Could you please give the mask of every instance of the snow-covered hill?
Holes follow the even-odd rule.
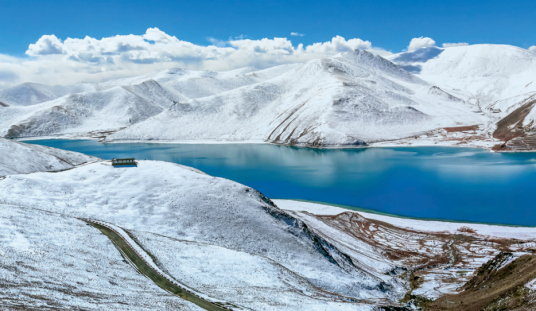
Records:
[[[445,48],[429,47],[393,55],[386,59],[362,50],[350,51],[340,56],[313,60],[305,63],[279,66],[261,70],[250,67],[226,72],[196,71],[173,69],[131,78],[113,80],[97,84],[79,84],[61,87],[26,84],[0,91],[0,135],[16,137],[55,136],[82,137],[106,137],[106,141],[184,141],[257,141],[310,146],[346,146],[373,144],[455,144],[489,147],[516,136],[525,137],[536,130],[534,106],[530,100],[536,93],[536,54],[517,47],[502,45],[473,45]],[[473,133],[455,130],[475,127],[479,129]],[[505,131],[513,131],[515,135],[505,135]]]
[[[12,137],[68,136],[72,137],[81,136],[100,137],[139,122],[160,113],[176,102],[185,102],[195,98],[213,94],[265,80],[278,75],[294,66],[288,65],[266,70],[261,74],[254,74],[252,68],[220,73],[208,71],[188,71],[177,69],[168,70],[133,78],[113,80],[98,84],[79,84],[63,87],[32,84],[25,84],[1,91],[7,98],[0,107],[0,136]]]
[[[430,85],[383,58],[365,51],[356,50],[339,57],[315,60],[299,65],[272,79],[218,94],[176,104],[158,116],[109,136],[107,141],[128,140],[184,140],[263,141],[287,144],[322,146],[353,145],[401,138],[440,127],[452,126],[460,122],[472,124],[485,122],[482,116],[471,112],[464,102],[456,102],[429,92]]]
[[[496,101],[536,91],[536,54],[518,47],[503,45],[480,44],[476,45],[452,47],[442,49],[435,47],[424,48],[409,52],[400,53],[389,57],[393,62],[411,70],[423,79],[440,87],[446,91],[475,102],[480,100],[480,105],[484,108]]]
[[[52,86],[34,83],[25,83],[9,88],[0,90],[0,100],[4,105],[15,106],[23,106],[32,105],[56,99],[62,96],[73,93],[86,92],[95,90],[95,86],[87,83],[82,83],[65,86]]]
[[[277,200],[279,207],[255,190],[229,180],[213,177],[191,168],[165,162],[139,161],[137,167],[114,168],[106,161],[77,167],[63,172],[10,175],[0,181],[0,254],[4,260],[0,266],[0,284],[8,285],[3,297],[17,297],[12,303],[27,307],[56,302],[60,307],[96,309],[99,303],[123,306],[117,309],[162,309],[154,304],[167,303],[176,308],[197,309],[175,297],[177,302],[137,274],[97,229],[84,225],[80,218],[101,220],[123,229],[148,255],[159,269],[185,287],[213,300],[229,303],[239,310],[372,310],[379,305],[396,305],[408,293],[433,298],[452,293],[467,280],[471,272],[501,251],[527,252],[534,247],[534,229],[421,221],[358,213],[340,208],[301,202]]]
[[[22,174],[47,171],[57,171],[67,169],[86,162],[94,162],[101,159],[79,153],[53,148],[23,143],[7,139],[0,138],[0,176],[15,174]]]
[[[112,131],[129,126],[158,114],[171,105],[174,99],[173,94],[166,92],[156,81],[147,81],[140,84],[126,87],[117,86],[102,91],[79,93],[64,96],[54,100],[29,106],[19,107],[7,107],[2,109],[4,113],[0,115],[0,134],[7,137],[29,137],[47,136],[55,134],[69,134]]]
[[[368,275],[358,269],[345,266],[343,258],[338,258],[337,251],[324,244],[327,253],[323,254],[302,229],[284,221],[288,219],[255,190],[225,179],[215,178],[195,170],[171,163],[152,161],[140,161],[137,168],[113,168],[107,163],[91,164],[51,176],[47,173],[9,176],[0,182],[0,194],[10,192],[10,202],[32,206],[39,205],[44,209],[78,217],[101,219],[125,228],[152,232],[179,239],[199,241],[269,258],[302,276],[314,285],[341,294],[361,298],[386,297],[377,287],[382,282],[392,282],[393,290],[386,295],[398,296],[401,288],[392,277]],[[31,193],[24,191],[29,187],[33,188]],[[343,260],[339,264],[332,261]]]
[[[169,310],[203,310],[195,305],[164,291],[126,263],[121,255],[107,237],[97,230],[74,218],[29,207],[6,205],[0,203],[0,255],[2,259],[0,267],[0,305],[2,310],[122,310],[126,311]]]
[[[534,109],[536,96],[536,54],[521,48],[505,45],[480,44],[467,46],[451,47],[443,49],[435,47],[422,48],[415,51],[402,53],[391,56],[390,60],[413,72],[418,76],[425,80],[440,86],[444,91],[473,105],[487,116],[490,124],[488,129],[497,139],[507,140],[517,136],[531,136],[536,130],[536,110]],[[522,130],[512,130],[513,127],[526,128]],[[524,110],[523,114],[515,111],[520,108]]]
[[[332,245],[315,236],[311,231],[273,205],[270,201],[253,189],[225,179],[216,178],[190,168],[166,162],[148,161],[139,161],[137,168],[114,168],[107,162],[93,163],[58,173],[37,173],[26,175],[11,175],[0,181],[0,196],[6,204],[25,206],[37,206],[41,209],[66,216],[99,219],[139,233],[146,239],[144,243],[168,243],[171,258],[181,259],[180,249],[189,245],[164,239],[160,241],[142,232],[150,232],[170,238],[208,244],[229,249],[228,252],[212,246],[199,250],[209,255],[214,253],[229,254],[230,265],[237,269],[246,258],[252,265],[244,265],[244,269],[254,269],[255,265],[262,265],[268,271],[277,272],[278,277],[273,275],[263,279],[266,284],[257,283],[250,291],[258,290],[258,286],[267,286],[274,295],[279,292],[280,296],[270,298],[270,302],[287,301],[287,296],[282,293],[297,291],[301,297],[294,297],[295,301],[304,300],[311,305],[317,299],[337,302],[355,299],[400,299],[407,289],[405,282],[392,275],[370,273],[353,264]],[[248,273],[237,274],[232,277],[244,277],[243,281],[235,280],[245,292],[254,283],[247,281]],[[191,261],[188,265],[207,264],[209,259],[197,261]],[[192,280],[191,286],[202,286]],[[162,257],[162,264],[168,260]],[[175,268],[169,266],[170,273]]]

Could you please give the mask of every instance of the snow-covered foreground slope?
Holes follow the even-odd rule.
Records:
[[[432,86],[379,56],[357,49],[339,57],[315,60],[296,66],[283,74],[264,82],[238,88],[230,91],[185,102],[177,103],[159,115],[107,137],[107,141],[130,140],[181,140],[266,141],[278,143],[316,146],[353,145],[406,137],[420,132],[458,124],[473,124],[485,122],[480,114],[472,113],[465,103],[428,92]]]
[[[300,275],[265,257],[204,243],[173,239],[147,232],[131,231],[131,233],[145,250],[158,259],[159,266],[180,283],[193,290],[218,301],[223,301],[231,305],[243,307],[253,310],[370,310],[374,308],[364,303],[356,303],[347,297],[339,297],[314,286]]]
[[[8,203],[34,207],[68,216],[98,219],[114,224],[128,230],[145,231],[176,239],[206,243],[238,252],[249,253],[257,261],[280,267],[280,273],[287,274],[294,278],[286,291],[299,290],[304,291],[297,300],[321,299],[327,295],[333,301],[343,301],[349,297],[356,299],[399,299],[406,291],[407,284],[392,275],[370,273],[352,265],[336,248],[311,234],[309,230],[283,213],[255,190],[228,180],[213,177],[189,168],[165,162],[140,161],[137,168],[114,168],[107,162],[95,163],[58,173],[37,173],[26,175],[11,175],[0,181],[0,196]],[[283,295],[273,301],[286,300]],[[277,292],[277,283],[272,291]]]
[[[400,300],[408,294],[433,298],[452,293],[467,281],[478,267],[501,251],[516,251],[517,257],[536,246],[535,229],[419,221],[356,212],[318,204],[281,200],[276,200],[277,206],[255,190],[231,181],[210,176],[191,168],[165,162],[140,161],[136,167],[113,168],[108,161],[84,165],[63,172],[10,175],[0,181],[0,251],[3,257],[9,251],[8,259],[0,264],[0,284],[14,284],[17,275],[22,285],[9,285],[9,297],[16,297],[13,303],[29,306],[69,300],[64,306],[93,308],[95,301],[86,299],[86,295],[119,304],[132,295],[142,301],[141,308],[156,310],[151,304],[167,299],[166,293],[155,294],[148,287],[143,294],[136,294],[141,285],[124,269],[132,269],[128,264],[116,259],[120,255],[97,229],[83,224],[77,217],[101,220],[121,228],[144,250],[159,269],[185,287],[213,300],[224,302],[242,309],[261,310],[370,310],[379,305],[400,305]],[[37,280],[45,280],[41,295],[32,295]],[[70,281],[85,278],[74,288]],[[114,293],[126,293],[120,298]]]
[[[536,246],[536,228],[518,227],[508,227],[488,225],[455,223],[406,219],[353,211],[337,207],[313,203],[285,200],[274,200],[278,206],[306,224],[316,233],[331,243],[340,250],[352,258],[354,264],[365,268],[369,271],[381,271],[387,266],[397,266],[392,272],[404,275],[410,273],[414,281],[411,289],[408,293],[434,299],[446,294],[455,294],[471,277],[474,272],[500,252],[514,252],[512,259],[527,254],[531,254]]]
[[[95,162],[101,159],[83,154],[59,149],[23,143],[7,139],[0,138],[0,176],[15,174],[21,174],[46,171],[57,171],[67,169],[88,162]]]
[[[62,309],[79,310],[146,310],[203,310],[195,305],[166,292],[140,274],[124,261],[121,255],[109,240],[96,229],[77,219],[32,208],[0,204],[0,288],[0,310],[58,310]]]

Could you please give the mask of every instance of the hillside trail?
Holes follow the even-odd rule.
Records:
[[[206,310],[212,311],[233,310],[237,310],[227,306],[236,306],[222,303],[212,302],[202,298],[196,294],[176,284],[172,280],[155,270],[134,248],[127,239],[117,232],[117,231],[103,223],[92,220],[79,218],[94,227],[100,230],[105,236],[109,238],[118,249],[122,255],[126,259],[141,273],[151,280],[157,285],[166,291],[170,293],[178,296],[185,300],[189,301]],[[238,307],[236,309],[243,309]]]

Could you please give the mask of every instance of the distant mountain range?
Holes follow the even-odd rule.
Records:
[[[132,78],[115,80],[97,84],[81,83],[65,86],[50,86],[28,83],[0,90],[0,137],[97,137],[110,141],[261,141],[281,144],[323,147],[400,144],[404,145],[429,144],[475,146],[503,150],[519,150],[536,148],[531,144],[536,127],[536,54],[517,47],[502,45],[472,45],[446,48],[429,47],[393,55],[387,59],[362,50],[350,51],[340,56],[313,60],[305,63],[279,66],[261,70],[249,67],[226,72],[196,71],[174,69]]]

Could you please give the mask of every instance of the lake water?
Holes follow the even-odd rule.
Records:
[[[107,159],[126,157],[167,161],[194,167],[214,176],[227,178],[252,187],[275,199],[296,199],[325,202],[373,210],[379,212],[411,217],[505,224],[536,226],[536,153],[496,154],[477,149],[437,147],[370,148],[362,149],[311,149],[262,144],[156,144],[140,143],[102,144],[92,140],[38,140],[26,142],[75,151]]]

